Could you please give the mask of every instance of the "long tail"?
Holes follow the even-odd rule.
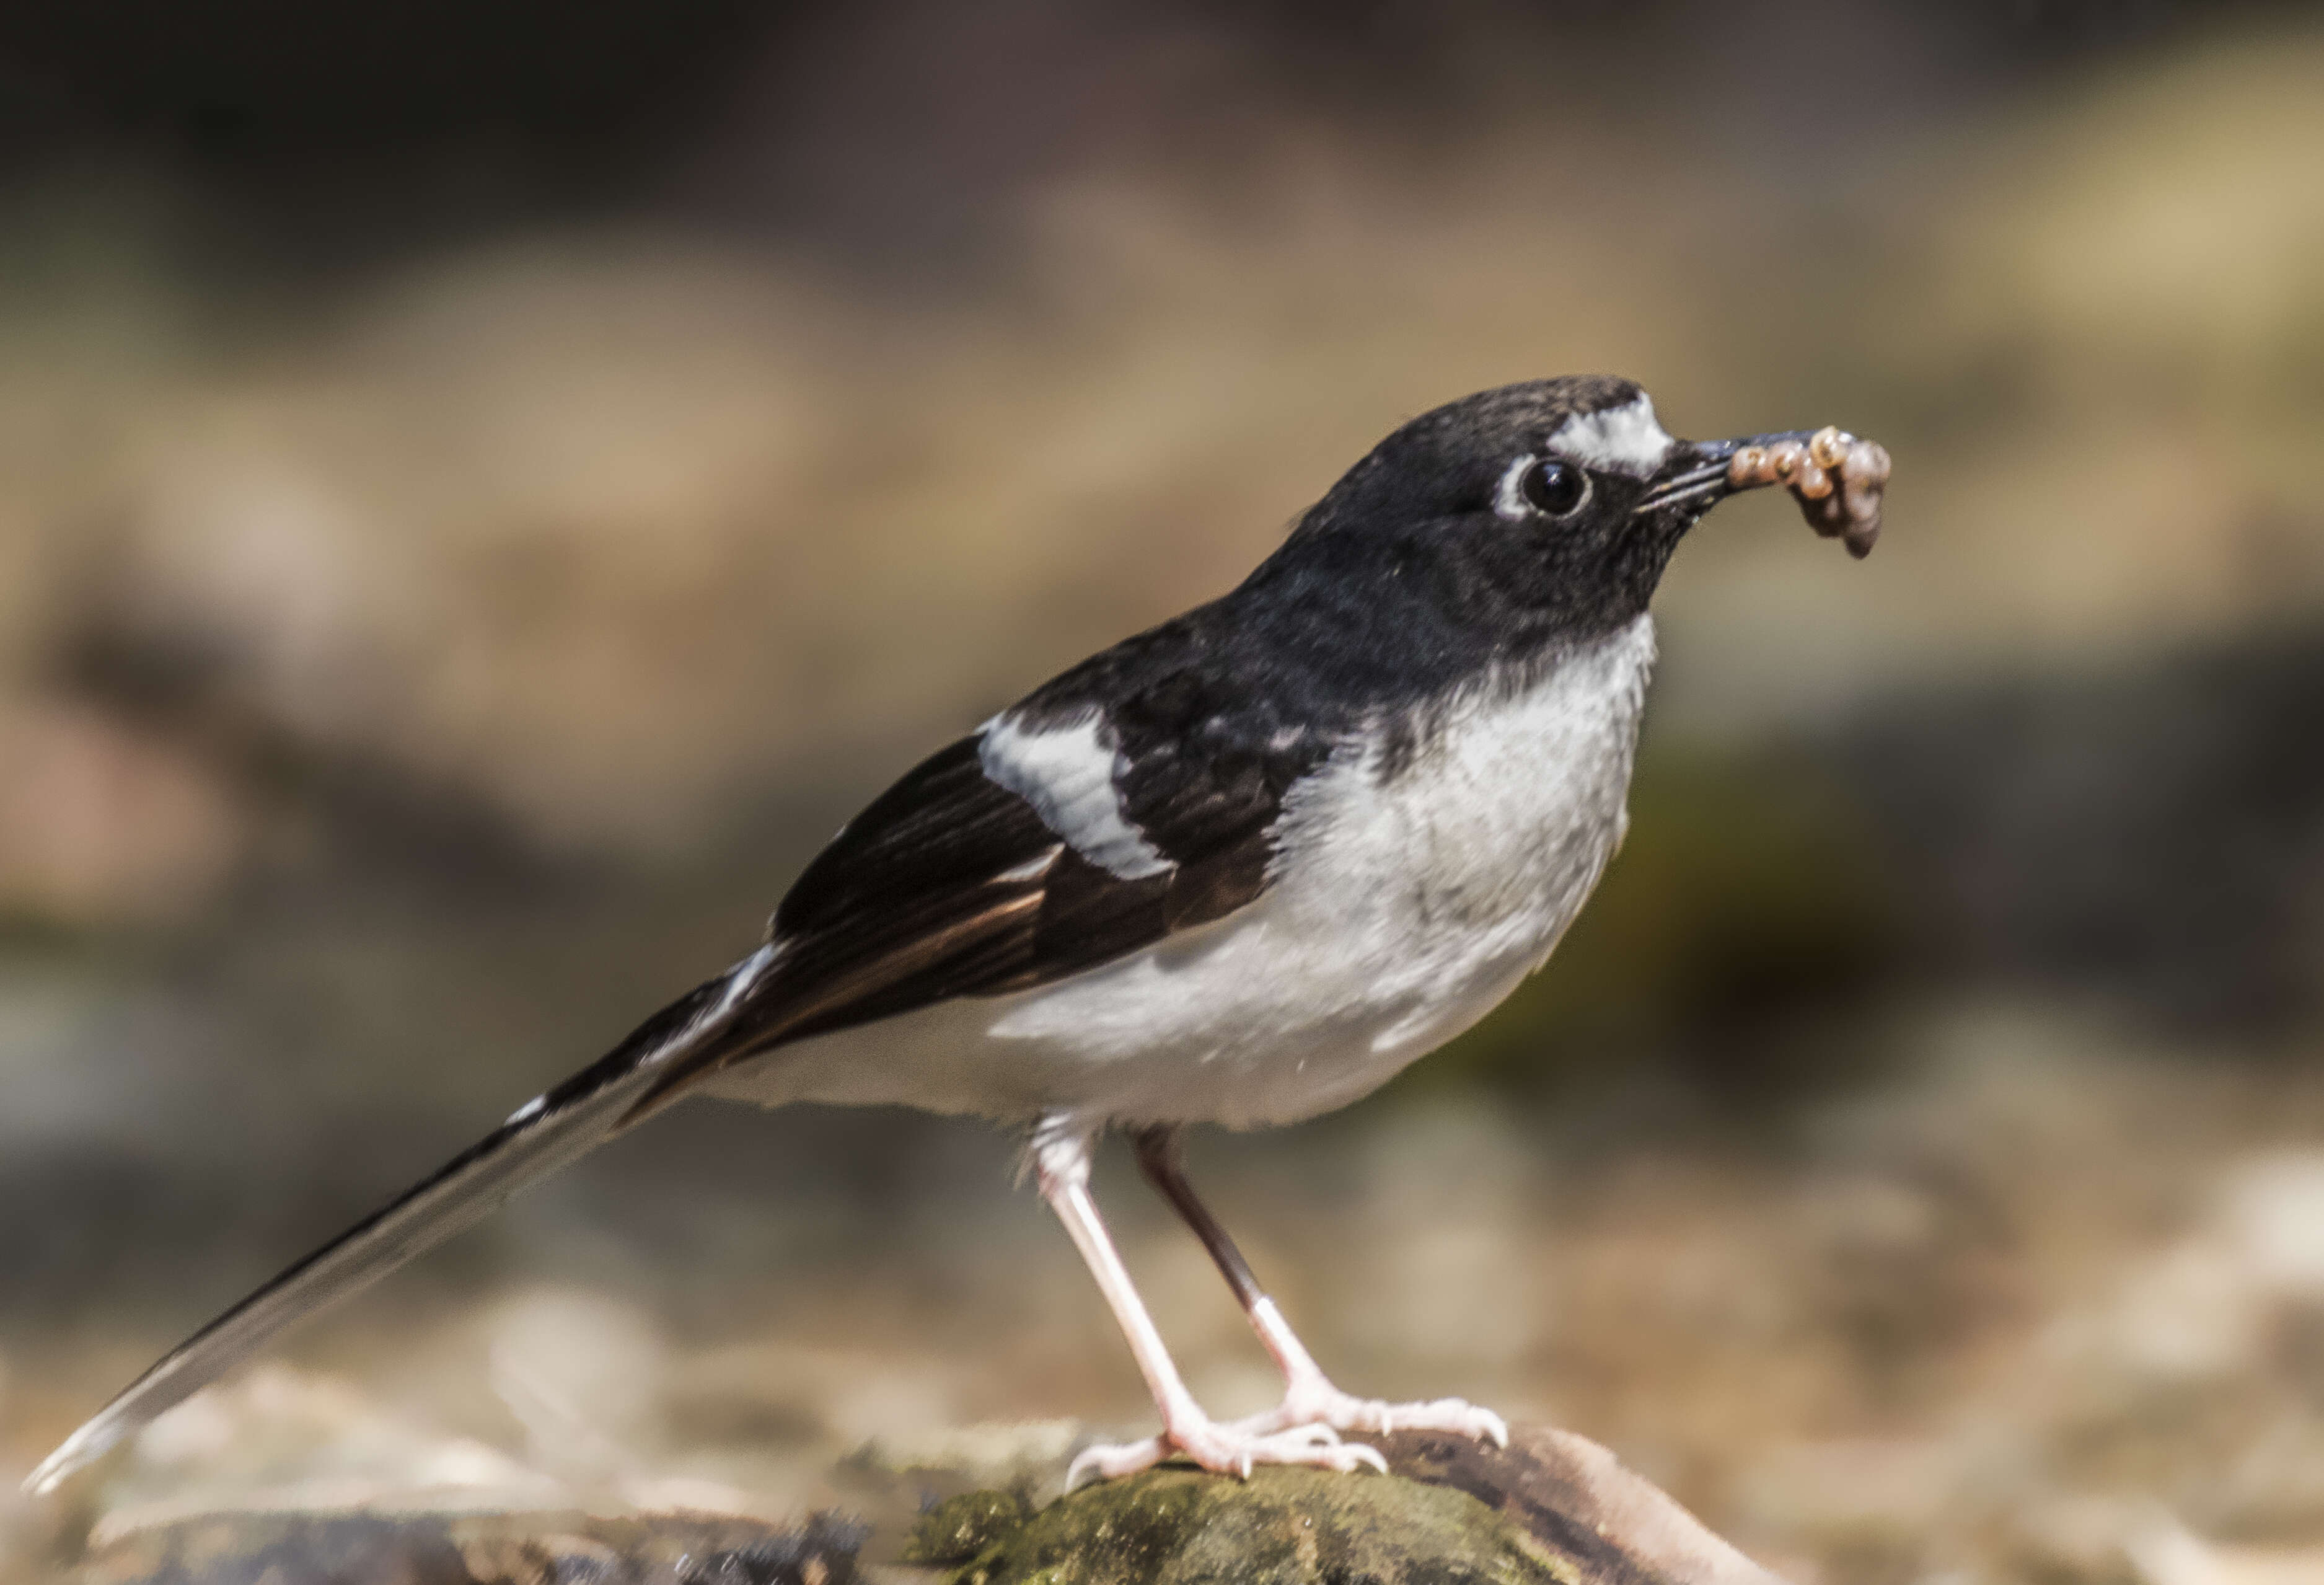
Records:
[[[484,1217],[514,1192],[576,1159],[628,1124],[670,1059],[715,1044],[733,1025],[729,1016],[774,961],[774,949],[766,948],[655,1015],[608,1055],[517,1111],[498,1129],[358,1225],[282,1272],[166,1355],[54,1451],[24,1482],[26,1491],[42,1494],[299,1322],[361,1288]]]

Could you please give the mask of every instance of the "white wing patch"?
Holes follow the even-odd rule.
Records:
[[[1628,404],[1568,418],[1550,438],[1549,448],[1562,457],[1591,468],[1648,477],[1661,465],[1674,442],[1657,422],[1649,397],[1642,394]]]
[[[1002,715],[986,723],[979,747],[981,764],[989,779],[1030,803],[1046,825],[1084,859],[1127,881],[1167,873],[1176,867],[1127,820],[1115,780],[1122,759],[1102,715],[1094,712],[1076,723],[1032,730]]]

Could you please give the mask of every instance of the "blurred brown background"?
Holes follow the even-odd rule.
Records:
[[[1799,1580],[2324,1579],[2324,19],[2310,6],[2087,0],[1266,4],[422,4],[137,3],[7,10],[0,32],[0,1472],[14,1476],[161,1348],[749,946],[788,878],[853,806],[918,755],[1084,652],[1227,587],[1350,460],[1406,415],[1484,385],[1565,370],[1630,374],[1682,434],[1843,422],[1896,455],[1888,538],[1858,567],[1764,499],[1725,508],[1683,550],[1659,603],[1665,650],[1626,853],[1554,965],[1483,1027],[1350,1113],[1282,1135],[1202,1139],[1194,1163],[1334,1374],[1368,1391],[1466,1394],[1597,1436]],[[842,1454],[990,1420],[1143,1422],[1139,1385],[1095,1297],[989,1129],[897,1114],[735,1114],[702,1107],[633,1136],[299,1338],[257,1374],[171,1421],[128,1478],[153,1502],[273,1479],[669,1482],[783,1512]],[[1105,1199],[1201,1393],[1223,1411],[1266,1400],[1264,1364],[1199,1255],[1115,1164]],[[0,1502],[0,1559],[35,1519]]]

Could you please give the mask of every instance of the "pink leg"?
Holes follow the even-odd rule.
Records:
[[[1034,1162],[1041,1192],[1071,1236],[1126,1337],[1162,1417],[1161,1435],[1135,1444],[1092,1447],[1075,1458],[1065,1477],[1069,1490],[1086,1474],[1108,1479],[1135,1472],[1179,1453],[1208,1470],[1248,1476],[1257,1463],[1315,1465],[1344,1471],[1364,1467],[1384,1469],[1384,1462],[1372,1449],[1342,1443],[1334,1431],[1322,1423],[1260,1429],[1214,1423],[1195,1404],[1173,1364],[1152,1320],[1139,1299],[1089,1193],[1090,1140],[1086,1135],[1048,1135],[1035,1142]]]
[[[1272,1299],[1261,1291],[1240,1250],[1196,1195],[1183,1173],[1176,1129],[1154,1127],[1136,1135],[1139,1161],[1147,1176],[1201,1239],[1244,1308],[1253,1328],[1284,1375],[1286,1394],[1277,1408],[1233,1423],[1236,1430],[1264,1435],[1299,1426],[1327,1425],[1335,1431],[1381,1433],[1406,1429],[1443,1431],[1489,1439],[1506,1447],[1508,1434],[1500,1415],[1457,1398],[1399,1404],[1352,1397],[1333,1386],[1286,1322]]]

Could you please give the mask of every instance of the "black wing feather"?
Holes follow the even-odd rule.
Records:
[[[1027,700],[1015,713],[1031,728],[1103,711],[1127,765],[1118,783],[1126,815],[1173,868],[1147,877],[1122,878],[1084,858],[1046,824],[1032,805],[984,774],[978,736],[960,739],[924,761],[862,810],[804,871],[770,922],[782,956],[735,1016],[736,1039],[670,1067],[641,1109],[661,1103],[708,1072],[790,1041],[839,1031],[958,997],[1000,995],[1047,984],[1119,959],[1248,905],[1267,889],[1284,800],[1293,784],[1327,757],[1332,740],[1320,731],[1287,731],[1269,714],[1254,719],[1250,695],[1186,664],[1185,638],[1166,627],[1120,648],[1152,645],[1143,678],[1129,687],[1120,650],[1065,675]]]

